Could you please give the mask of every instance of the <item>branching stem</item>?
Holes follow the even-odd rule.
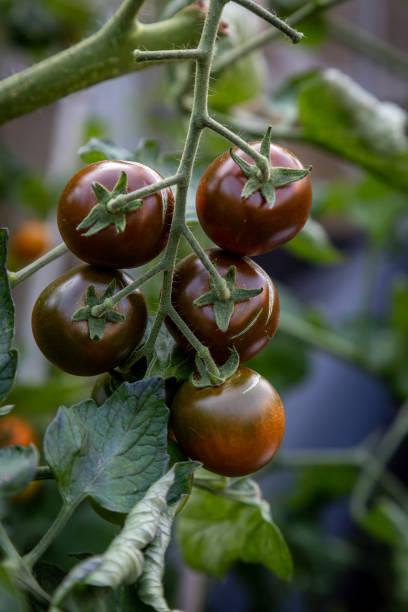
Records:
[[[260,5],[252,0],[233,0],[238,4],[242,6],[269,23],[289,37],[293,43],[297,43],[301,41],[304,35],[301,33],[295,30],[285,21],[277,17],[276,15],[265,9]]]

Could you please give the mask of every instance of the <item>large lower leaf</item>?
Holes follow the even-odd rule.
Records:
[[[17,363],[17,352],[11,348],[14,334],[14,306],[10,291],[10,286],[6,267],[7,253],[7,240],[8,234],[6,229],[2,228],[0,231],[0,403],[4,400],[9,392],[13,384],[15,376]]]
[[[53,604],[57,606],[76,585],[89,585],[116,588],[120,585],[134,584],[146,569],[147,573],[142,582],[142,599],[158,611],[169,610],[159,586],[165,552],[169,539],[168,535],[174,513],[181,496],[188,493],[190,477],[199,464],[191,462],[177,464],[149,488],[142,500],[137,503],[129,513],[122,530],[112,542],[104,554],[91,557],[80,563],[69,572],[56,591],[53,598]]]
[[[195,488],[178,522],[177,534],[185,561],[194,569],[219,577],[223,576],[235,561],[239,560],[250,563],[261,563],[280,578],[288,580],[292,571],[292,562],[289,550],[278,527],[273,522],[267,502],[261,499],[256,484],[250,480],[240,480],[237,484],[223,489],[216,483],[204,483],[204,489]],[[210,492],[207,488],[217,490],[217,494]]]
[[[46,458],[54,472],[63,498],[66,503],[75,503],[88,496],[106,509],[126,513],[142,498],[150,485],[163,475],[166,465],[167,428],[168,410],[164,402],[164,383],[160,377],[134,383],[123,383],[102,406],[98,407],[91,399],[68,408],[62,406],[45,433],[44,447]]]
[[[38,462],[38,452],[34,445],[30,444],[28,447],[18,446],[10,446],[0,449],[0,497],[12,497],[27,487],[34,477]]]

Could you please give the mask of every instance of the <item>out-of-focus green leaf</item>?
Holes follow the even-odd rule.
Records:
[[[300,383],[308,375],[309,369],[309,359],[306,345],[292,338],[280,333],[279,328],[273,339],[261,353],[247,363],[248,367],[254,369],[270,381],[272,385],[278,389],[280,393],[295,385]]]
[[[15,584],[12,578],[7,571],[4,566],[0,565],[0,608],[1,612],[28,612],[29,609],[26,601],[22,593]]]
[[[222,497],[206,490],[194,488],[189,500],[178,521],[177,534],[185,561],[195,570],[202,571],[221,578],[233,564],[239,560],[250,563],[261,563],[283,580],[290,578],[292,570],[291,556],[281,533],[271,517],[269,505],[255,494],[256,489],[252,489],[252,495],[248,495],[248,491],[243,482],[244,490],[240,492],[236,490],[229,495],[228,489],[222,491]]]
[[[260,52],[247,55],[223,71],[220,76],[210,82],[209,103],[210,107],[220,111],[227,111],[229,107],[247,102],[256,99],[262,91],[266,78],[266,64],[263,56]],[[215,70],[218,58],[222,58],[223,54],[240,47],[243,43],[256,34],[259,23],[258,19],[244,8],[232,3],[226,6],[223,12],[223,18],[228,24],[228,35],[219,39],[217,45],[215,64]]]
[[[39,457],[38,452],[34,445],[30,444],[28,447],[18,446],[8,446],[0,449],[0,497],[12,497],[17,494],[28,486],[34,477],[38,462]]]
[[[127,513],[141,499],[150,485],[164,474],[167,462],[166,449],[168,410],[164,402],[164,382],[160,377],[133,383],[123,383],[99,408],[92,399],[68,408],[61,407],[46,431],[44,446],[46,458],[54,473],[62,496],[66,503],[74,503],[88,496],[108,511]]]
[[[0,227],[0,403],[4,400],[8,394],[13,384],[16,372],[17,362],[17,352],[11,348],[13,342],[14,332],[14,305],[10,291],[10,287],[6,265],[7,255],[7,241],[8,233],[6,229]]]
[[[133,160],[133,154],[127,149],[116,145],[110,141],[97,138],[91,138],[87,143],[79,148],[78,154],[85,163],[93,163],[97,161],[108,160]]]
[[[292,113],[292,125],[300,121],[305,139],[361,166],[398,189],[408,192],[408,139],[406,134],[407,114],[402,108],[393,103],[381,102],[346,75],[336,69],[327,69],[316,73],[299,75],[298,79],[293,79],[277,93],[277,112],[282,106],[282,92],[286,92],[286,104]],[[274,104],[271,100],[270,114],[273,115]]]
[[[371,172],[404,191],[408,191],[408,141],[406,133],[407,115],[403,109],[392,103],[380,102],[346,75],[335,69],[328,69],[302,86],[298,97],[300,121],[306,136],[316,143],[365,168]]]
[[[294,255],[309,262],[322,265],[329,264],[338,263],[342,257],[339,251],[331,244],[327,233],[323,226],[313,219],[309,218],[306,224],[299,234],[285,246]]]
[[[328,502],[336,498],[344,496],[350,493],[355,483],[358,472],[356,466],[341,464],[336,465],[325,465],[312,467],[301,469],[297,472],[295,491],[290,500],[290,505],[299,510],[307,511],[313,509],[321,508],[323,504]]]
[[[408,585],[406,579],[408,568],[408,519],[406,511],[391,499],[381,497],[373,507],[362,520],[363,527],[376,539],[387,544],[391,547],[394,572],[396,577],[396,583],[394,587],[396,598],[398,598],[400,606],[398,609],[405,609],[408,602]]]
[[[345,184],[336,182],[332,183],[325,189],[320,190],[315,202],[317,214],[332,213],[345,215],[360,228],[367,233],[372,244],[378,247],[386,246],[405,239],[399,233],[400,229],[399,224],[402,216],[408,209],[406,196],[395,190],[385,183],[373,177],[366,177],[362,181]]]

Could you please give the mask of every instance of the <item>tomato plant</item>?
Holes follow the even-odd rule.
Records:
[[[188,456],[203,463],[204,467],[216,473],[227,476],[242,476],[252,473],[267,464],[277,452],[283,438],[285,421],[283,406],[278,393],[267,380],[254,371],[242,366],[221,386],[196,389],[190,381],[183,384],[174,399],[171,410],[171,421],[178,443]]]
[[[65,273],[45,288],[35,303],[32,315],[32,328],[35,339],[40,349],[50,361],[65,371],[81,376],[89,376],[107,371],[120,364],[140,341],[145,330],[147,319],[147,307],[142,293],[135,289],[118,307],[118,311],[126,317],[123,321],[112,323],[108,322],[102,339],[95,341],[90,338],[87,321],[71,321],[75,311],[85,304],[86,292],[89,285],[93,285],[97,295],[102,294],[114,279],[118,290],[130,285],[131,279],[122,272],[106,270],[86,265],[82,265]]]
[[[226,250],[241,255],[258,255],[279,247],[295,237],[305,224],[310,213],[312,198],[310,176],[276,188],[276,200],[273,206],[268,206],[265,198],[259,190],[244,198],[242,194],[247,178],[228,151],[212,162],[201,178],[196,195],[196,205],[199,221],[205,232],[217,245]],[[270,158],[272,167],[282,167],[302,170],[302,164],[293,153],[278,145],[270,144]],[[243,160],[250,161],[249,156],[236,148],[234,150]],[[256,142],[251,144],[258,152],[261,146],[261,142]]]
[[[263,289],[260,294],[250,299],[236,304],[227,329],[223,331],[218,328],[212,306],[196,306],[193,302],[209,289],[209,276],[201,261],[193,254],[178,263],[175,270],[172,298],[172,304],[200,340],[210,348],[211,353],[218,363],[223,363],[229,358],[231,347],[237,348],[241,363],[249,360],[262,350],[272,338],[277,328],[279,316],[279,301],[276,289],[271,279],[256,263],[247,258],[241,258],[217,249],[207,251],[210,260],[216,267],[221,276],[225,276],[231,266],[236,266],[236,285],[248,289]],[[191,353],[192,349],[188,342],[179,329],[168,319],[166,323],[170,331],[184,350]]]
[[[116,268],[132,268],[147,263],[159,254],[166,245],[174,206],[173,196],[170,188],[146,197],[140,207],[126,215],[126,227],[121,231],[113,224],[92,235],[87,235],[86,231],[78,228],[96,204],[97,198],[91,186],[96,182],[112,192],[124,171],[127,178],[127,192],[133,191],[156,182],[162,177],[154,170],[140,163],[121,161],[101,161],[89,165],[76,173],[69,181],[62,192],[58,207],[58,226],[62,237],[67,246],[77,257],[92,265]]]

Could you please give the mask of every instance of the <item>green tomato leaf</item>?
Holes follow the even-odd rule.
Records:
[[[145,566],[145,555],[150,544],[154,545],[152,554],[147,554],[147,577],[141,592],[154,603],[159,594],[151,584],[151,577],[154,576],[154,583],[157,588],[157,569],[152,569],[152,555],[157,562],[157,555],[162,556],[165,552],[161,545],[166,546],[167,537],[161,542],[155,539],[161,529],[169,530],[168,520],[172,518],[174,508],[168,506],[168,498],[173,485],[180,476],[185,482],[186,470],[190,475],[199,465],[192,462],[177,464],[163,476],[149,487],[145,494],[130,511],[125,521],[124,526],[119,534],[111,543],[104,554],[89,558],[72,569],[54,594],[52,603],[58,606],[71,589],[78,585],[84,585],[105,586],[115,588],[123,584],[134,584],[143,573]],[[186,492],[183,486],[179,486],[179,492]]]
[[[4,566],[0,564],[0,609],[4,612],[27,612],[31,609],[31,605],[30,609],[21,589],[18,588],[12,576]]]
[[[6,229],[0,227],[0,403],[4,400],[10,391],[13,384],[16,372],[17,362],[17,351],[11,348],[13,342],[14,332],[14,304],[11,296],[10,287],[6,266],[7,254],[7,243],[8,233]]]
[[[104,160],[128,160],[132,159],[132,153],[123,147],[117,146],[112,142],[108,140],[103,140],[96,138],[91,138],[88,142],[79,149],[78,153],[82,160],[87,163],[91,163]]]
[[[179,347],[170,334],[165,326],[162,326],[159,333],[154,349],[156,358],[154,365],[151,371],[151,376],[160,376],[166,379],[175,378],[177,382],[182,382],[188,379],[194,369],[194,363]]]
[[[284,247],[294,255],[309,262],[324,265],[338,263],[342,258],[341,253],[331,244],[327,233],[323,226],[313,219],[309,218],[301,232]]]
[[[221,578],[234,563],[239,560],[250,563],[261,563],[280,578],[286,580],[290,578],[292,570],[292,562],[289,550],[278,527],[273,522],[268,503],[260,498],[258,488],[253,481],[241,480],[230,489],[222,489],[222,497],[205,490],[193,489],[191,496],[178,521],[177,534],[185,561],[194,569]]]
[[[39,454],[34,445],[30,444],[28,447],[18,446],[9,446],[0,449],[0,497],[12,497],[27,487],[34,478],[39,458]]]
[[[47,430],[44,441],[45,456],[55,475],[62,497],[66,503],[75,503],[88,496],[107,510],[126,513],[142,498],[149,486],[163,475],[167,462],[166,447],[168,410],[164,402],[164,382],[159,377],[133,383],[124,383],[99,407],[91,399],[68,408],[62,406]]]
[[[313,142],[365,168],[403,191],[408,191],[408,141],[406,133],[407,115],[403,109],[392,103],[381,102],[344,74],[335,69],[327,69],[303,84],[298,95],[299,118],[306,136]]]

